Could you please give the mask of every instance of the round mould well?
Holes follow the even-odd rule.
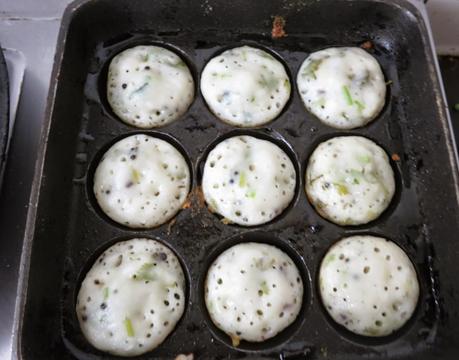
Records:
[[[116,143],[128,137],[135,135],[145,135],[165,141],[176,149],[184,158],[189,170],[189,183],[190,181],[188,196],[193,188],[194,169],[191,161],[185,149],[177,139],[170,135],[162,132],[154,131],[133,131],[116,137],[101,147],[90,162],[86,174],[86,197],[93,211],[99,218],[113,226],[127,230],[134,231],[147,231],[153,228],[163,226],[178,217],[182,209],[180,209],[167,221],[154,227],[142,228],[144,227],[127,227],[129,226],[117,222],[109,217],[102,209],[98,202],[94,193],[94,176],[97,168],[104,154]]]
[[[372,41],[373,47],[372,49],[363,49],[377,61],[380,67],[386,83],[386,89],[384,103],[377,115],[370,121],[363,126],[350,129],[343,129],[335,128],[322,122],[319,118],[307,109],[302,99],[302,95],[297,85],[297,78],[304,61],[313,53],[331,48],[352,47],[362,48],[363,42],[356,43],[342,44],[331,44],[313,49],[305,53],[305,54],[294,71],[295,78],[296,96],[298,96],[302,110],[308,114],[317,123],[315,124],[326,128],[330,131],[338,131],[336,132],[348,131],[352,132],[375,127],[379,121],[390,118],[390,111],[391,107],[393,90],[392,89],[393,79],[389,78],[389,70],[383,55],[376,43]]]
[[[103,64],[97,77],[97,82],[98,98],[104,114],[112,120],[132,129],[142,130],[141,128],[135,126],[127,123],[120,119],[119,115],[116,115],[108,101],[107,96],[108,69],[113,58],[124,51],[137,46],[155,46],[163,48],[170,51],[179,57],[187,66],[193,79],[194,96],[187,110],[176,119],[171,122],[151,128],[152,129],[157,129],[165,127],[179,121],[182,121],[187,115],[194,103],[198,93],[198,76],[196,68],[190,56],[182,50],[172,44],[151,39],[147,37],[140,37],[138,38],[133,38],[110,45],[109,50],[105,52],[105,59],[102,60]],[[150,130],[148,127],[143,130],[147,131]]]
[[[75,309],[76,307],[78,294],[82,283],[88,272],[93,266],[99,257],[105,252],[118,243],[134,239],[143,239],[154,240],[166,247],[175,255],[183,272],[185,283],[184,293],[185,297],[183,314],[177,322],[173,330],[167,336],[161,344],[156,348],[140,356],[144,356],[148,354],[154,354],[157,349],[159,349],[172,338],[182,324],[190,306],[191,279],[189,269],[182,255],[177,252],[176,249],[167,242],[157,237],[147,236],[141,235],[137,236],[133,234],[121,236],[111,239],[94,249],[90,255],[85,259],[81,268],[77,270],[76,281],[71,296],[71,313],[70,319],[73,324],[72,330],[76,333],[71,337],[74,339],[72,343],[67,344],[72,353],[89,358],[94,356],[103,357],[111,354],[100,350],[92,346],[83,334],[81,330]]]
[[[209,154],[213,149],[222,142],[230,138],[238,136],[250,136],[260,140],[265,140],[279,147],[288,157],[293,165],[295,172],[295,181],[294,194],[292,199],[282,212],[269,221],[262,224],[245,226],[237,224],[229,223],[230,226],[245,228],[252,228],[265,226],[281,220],[287,215],[297,202],[299,197],[299,190],[303,183],[300,174],[300,167],[298,157],[291,146],[277,131],[270,129],[235,129],[215,138],[210,144],[208,144],[203,154],[197,164],[197,173],[198,183],[202,190],[202,183],[204,168],[206,162]],[[223,220],[223,216],[214,212],[213,213],[219,220]]]
[[[377,218],[372,220],[367,223],[358,225],[339,225],[324,217],[318,212],[310,200],[306,192],[304,184],[302,188],[306,198],[308,208],[323,220],[332,225],[335,226],[352,230],[368,229],[368,228],[382,224],[387,221],[396,210],[400,202],[402,195],[403,187],[402,177],[400,169],[392,158],[391,154],[386,147],[373,137],[368,134],[362,134],[354,130],[346,132],[335,131],[320,136],[308,144],[306,151],[307,155],[304,162],[301,165],[301,176],[304,183],[305,177],[309,161],[313,153],[320,144],[337,137],[357,136],[365,138],[372,141],[382,149],[383,149],[387,156],[394,175],[395,187],[394,195],[386,208]]]
[[[397,242],[387,236],[371,232],[361,232],[344,235],[334,240],[329,247],[325,248],[323,252],[317,257],[317,262],[315,270],[314,288],[318,299],[317,304],[326,323],[338,336],[346,341],[362,346],[375,347],[382,346],[386,346],[396,341],[408,333],[419,320],[419,318],[426,308],[426,291],[424,282],[420,275],[421,274],[417,264],[413,260],[409,253]],[[360,236],[373,236],[386,239],[392,242],[400,248],[407,256],[414,268],[419,286],[419,293],[416,306],[410,318],[398,329],[386,336],[366,336],[355,333],[335,321],[326,309],[322,299],[319,282],[320,270],[323,260],[331,248],[341,240],[357,235]]]
[[[308,269],[302,257],[290,244],[274,235],[263,231],[249,231],[232,237],[219,243],[211,250],[202,265],[202,269],[206,269],[200,275],[198,286],[199,291],[198,296],[199,305],[203,315],[206,324],[213,336],[229,348],[244,352],[259,352],[268,351],[286,344],[300,329],[304,321],[311,302],[311,280]],[[303,294],[302,305],[299,313],[295,320],[286,328],[273,337],[261,342],[249,342],[242,339],[238,346],[234,346],[230,336],[216,326],[213,322],[208,312],[205,301],[205,293],[206,279],[209,268],[221,253],[236,245],[251,242],[265,244],[274,246],[289,256],[299,271],[301,279],[303,283]]]
[[[293,79],[291,71],[286,61],[275,50],[268,46],[252,41],[243,41],[236,43],[232,43],[220,48],[205,59],[202,69],[200,69],[199,84],[199,93],[202,99],[203,104],[211,114],[215,117],[215,121],[219,121],[228,126],[239,128],[244,128],[248,129],[253,128],[261,128],[267,126],[276,121],[283,116],[283,114],[287,112],[293,99],[295,89],[296,85]],[[221,119],[217,114],[215,114],[207,103],[202,93],[200,84],[203,70],[209,63],[213,59],[226,51],[237,48],[247,46],[264,51],[270,55],[282,65],[287,75],[290,85],[290,93],[288,98],[281,110],[274,118],[260,125],[248,126],[238,126]]]

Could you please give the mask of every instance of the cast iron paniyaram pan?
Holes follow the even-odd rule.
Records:
[[[188,282],[188,297],[184,315],[174,331],[160,347],[138,358],[170,359],[181,353],[193,353],[196,359],[248,358],[253,359],[353,359],[358,358],[403,359],[453,359],[459,349],[458,279],[459,241],[457,164],[432,50],[422,17],[416,8],[406,1],[349,0],[297,1],[292,0],[252,1],[91,0],[74,2],[66,11],[60,33],[41,148],[36,172],[22,265],[21,301],[17,321],[17,350],[20,357],[26,359],[85,359],[114,358],[93,348],[83,337],[75,313],[75,303],[79,285],[89,267],[102,251],[119,240],[135,237],[158,238],[173,249],[181,259]],[[120,138],[139,131],[121,122],[111,111],[105,99],[107,66],[111,58],[120,51],[138,44],[161,44],[177,52],[191,67],[196,84],[207,61],[222,50],[244,44],[262,47],[282,60],[291,77],[292,91],[290,102],[281,115],[267,126],[246,130],[236,129],[216,119],[205,105],[199,90],[189,111],[180,119],[162,128],[140,132],[168,139],[181,147],[191,167],[193,183],[189,207],[181,211],[172,222],[151,230],[135,231],[110,222],[94,201],[91,188],[94,168],[107,146]],[[339,239],[354,234],[377,234],[393,240],[405,250],[415,265],[421,285],[419,305],[413,317],[400,331],[381,340],[354,335],[337,325],[326,315],[318,296],[316,281],[319,264],[327,249]],[[235,243],[248,240],[268,242],[288,251],[301,270],[306,291],[303,310],[295,323],[273,339],[257,344],[241,343],[237,349],[211,322],[203,303],[203,281],[207,268],[217,254]],[[296,163],[299,183],[293,203],[280,217],[266,225],[249,228],[223,224],[218,217],[208,211],[199,195],[202,166],[207,153],[215,143],[232,134],[249,134],[278,143]],[[304,173],[307,160],[317,143],[340,134],[358,134],[376,141],[396,160],[392,164],[396,173],[398,189],[393,203],[381,218],[364,226],[342,228],[321,218],[307,201],[304,191]],[[311,52],[331,46],[358,46],[366,41],[372,41],[371,54],[377,58],[390,84],[385,107],[376,120],[364,128],[339,132],[323,125],[304,109],[296,88],[296,75],[301,63]],[[285,21],[286,36],[272,38],[271,33],[274,16],[281,16]]]
[[[0,187],[1,187],[3,175],[3,172],[6,160],[6,155],[8,138],[9,122],[9,86],[8,73],[6,63],[1,46],[0,44]]]

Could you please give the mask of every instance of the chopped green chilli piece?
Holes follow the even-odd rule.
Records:
[[[175,67],[182,68],[186,67],[186,65],[183,61],[179,60],[178,62],[174,63],[170,63],[171,66]]]
[[[327,265],[335,260],[336,256],[335,254],[331,254],[327,256],[324,261],[324,266]]]
[[[260,51],[259,54],[261,57],[271,60],[275,60],[270,54],[264,51]]]
[[[318,100],[317,103],[318,106],[323,107],[325,106],[325,102],[326,102],[325,98],[322,98]]]
[[[153,263],[144,263],[139,270],[135,275],[134,279],[137,280],[144,280],[151,281],[155,280],[155,277],[151,270],[156,265]]]
[[[244,172],[241,172],[239,179],[239,186],[241,187],[245,187],[247,183],[246,180],[246,176]]]
[[[341,195],[345,195],[349,194],[348,188],[345,185],[337,183],[334,183],[334,185],[336,188],[340,196]]]
[[[103,291],[103,296],[104,300],[107,300],[109,296],[109,288],[107,287],[105,287]]]
[[[141,179],[141,175],[138,170],[137,170],[133,168],[132,169],[131,174],[133,182],[135,183],[139,183]]]
[[[263,74],[262,73],[259,82],[259,84],[263,87],[265,87],[272,91],[274,91],[278,85],[279,79],[273,76],[271,76],[267,77]]]
[[[361,179],[362,181],[363,173],[360,171],[358,171],[354,169],[351,169],[350,172],[350,174],[352,178],[352,183],[357,184],[357,185],[360,184]]]
[[[354,104],[357,105],[359,111],[363,111],[365,109],[365,105],[360,102],[361,101],[355,100],[354,99]]]
[[[357,158],[360,163],[366,164],[370,163],[371,159],[371,157],[367,155],[360,155],[362,156],[358,156]]]
[[[245,61],[247,61],[247,52],[246,50],[242,50],[241,55],[242,55],[242,59]]]
[[[270,291],[268,286],[266,282],[267,281],[263,281],[260,286],[261,290],[264,295],[268,295]]]
[[[124,324],[126,331],[128,337],[134,337],[135,335],[135,334],[131,320],[127,317],[126,317],[124,321]]]
[[[312,60],[306,68],[304,72],[303,71],[303,76],[312,77],[315,79],[317,79],[316,74],[316,72],[318,69],[323,60],[324,59],[319,59],[315,60]]]
[[[289,90],[290,88],[290,83],[289,79],[285,79],[284,82],[284,87]]]
[[[342,88],[344,96],[345,97],[348,104],[349,105],[353,105],[353,100],[350,93],[349,88],[345,85],[344,84]]]
[[[210,204],[211,210],[217,212],[218,210],[218,206],[217,202],[213,197],[210,201]]]
[[[254,190],[250,190],[250,191],[246,193],[246,197],[251,198],[255,198],[256,196],[256,191]]]

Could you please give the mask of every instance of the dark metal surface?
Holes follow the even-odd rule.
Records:
[[[459,144],[459,109],[455,109],[455,105],[459,103],[459,56],[439,56],[439,65],[441,70],[445,92],[450,112],[451,121],[455,135],[456,145],[457,147]]]
[[[92,348],[83,337],[74,312],[76,292],[84,272],[98,254],[119,239],[138,236],[159,238],[176,251],[183,261],[189,282],[189,295],[185,314],[176,329],[160,347],[140,358],[171,358],[176,354],[193,352],[199,358],[330,358],[351,359],[356,357],[436,359],[453,357],[459,348],[454,339],[459,335],[459,317],[456,299],[459,284],[456,278],[459,255],[458,190],[457,165],[433,59],[422,18],[414,7],[401,0],[386,2],[364,0],[307,2],[295,1],[248,2],[244,1],[162,1],[132,0],[128,2],[94,0],[74,3],[66,11],[60,35],[47,116],[36,174],[23,257],[21,291],[23,295],[18,320],[18,354],[25,359],[113,358]],[[200,169],[207,153],[216,140],[226,137],[234,129],[218,120],[209,112],[199,92],[189,111],[178,121],[149,133],[174,138],[183,148],[192,166],[193,184],[190,208],[181,211],[174,221],[152,230],[133,231],[109,222],[98,209],[90,193],[92,170],[99,156],[109,143],[137,130],[122,123],[111,114],[104,99],[105,88],[104,69],[116,52],[139,43],[163,43],[173,47],[190,64],[196,83],[206,62],[223,48],[243,44],[262,46],[279,55],[289,69],[292,85],[291,101],[283,113],[268,126],[253,130],[235,130],[274,140],[282,145],[296,162],[299,183],[293,205],[277,219],[266,225],[248,229],[224,224],[204,207],[199,197]],[[353,335],[333,323],[322,308],[316,289],[317,270],[322,256],[330,245],[343,236],[363,233],[377,234],[390,238],[406,250],[416,267],[421,285],[420,303],[413,319],[397,333],[382,339],[370,339]],[[242,343],[238,349],[231,347],[228,339],[211,324],[203,305],[202,279],[210,262],[216,254],[235,242],[248,239],[265,240],[290,252],[302,269],[306,292],[304,308],[297,322],[277,337],[257,345]],[[306,200],[303,181],[306,161],[316,145],[325,139],[342,134],[359,134],[375,140],[390,154],[397,153],[402,160],[392,164],[398,180],[397,194],[391,206],[381,218],[365,226],[343,228],[323,220]],[[310,52],[329,46],[356,45],[370,39],[374,44],[373,55],[379,60],[387,79],[392,81],[386,105],[377,120],[365,128],[340,133],[324,126],[304,109],[296,89],[296,74],[301,63]],[[281,15],[286,19],[288,36],[277,40],[270,39],[273,15]]]
[[[3,173],[6,160],[6,154],[8,138],[9,124],[9,90],[8,73],[3,53],[1,46],[0,47],[0,188],[1,188],[3,177]]]

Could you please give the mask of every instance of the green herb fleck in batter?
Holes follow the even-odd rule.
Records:
[[[128,337],[134,337],[135,333],[134,332],[133,326],[131,321],[127,316],[124,321],[124,324]]]
[[[268,286],[266,282],[267,281],[263,281],[260,286],[260,288],[262,292],[264,295],[268,295],[270,291]]]
[[[313,79],[317,79],[316,74],[317,70],[318,72],[319,67],[323,61],[323,59],[318,59],[316,60],[311,60],[310,62],[304,71],[302,75],[308,77],[313,77]]]
[[[368,155],[360,155],[362,156],[358,156],[357,159],[360,163],[365,164],[366,164],[370,163],[371,159],[372,158]]]
[[[245,187],[247,183],[246,176],[244,172],[242,172],[240,173],[239,182],[239,186],[241,187]]]
[[[349,88],[345,85],[343,85],[342,90],[343,90],[343,94],[346,99],[348,105],[353,105],[353,100],[350,93]]]
[[[289,79],[285,79],[284,82],[284,84],[283,84],[285,88],[289,91],[291,86],[290,85]]]
[[[348,188],[345,185],[337,183],[332,184],[335,186],[340,196],[341,195],[345,195],[349,194]]]
[[[139,183],[141,178],[141,174],[136,169],[132,168],[131,171],[131,177],[133,182],[135,183]]]
[[[279,79],[273,76],[267,77],[266,78],[264,74],[261,74],[260,80],[257,82],[263,87],[265,87],[272,91],[274,91],[278,85]]]
[[[324,265],[328,265],[329,264],[335,260],[336,256],[335,254],[329,254],[324,260]]]
[[[155,265],[152,263],[144,263],[140,268],[137,273],[136,273],[134,278],[137,280],[144,280],[151,281],[155,280],[155,277],[151,270]]]
[[[107,300],[109,296],[109,288],[107,287],[105,287],[103,291],[103,296],[104,300]]]
[[[357,105],[359,111],[361,112],[365,109],[365,105],[360,102],[361,101],[355,100],[354,99],[354,104]]]

